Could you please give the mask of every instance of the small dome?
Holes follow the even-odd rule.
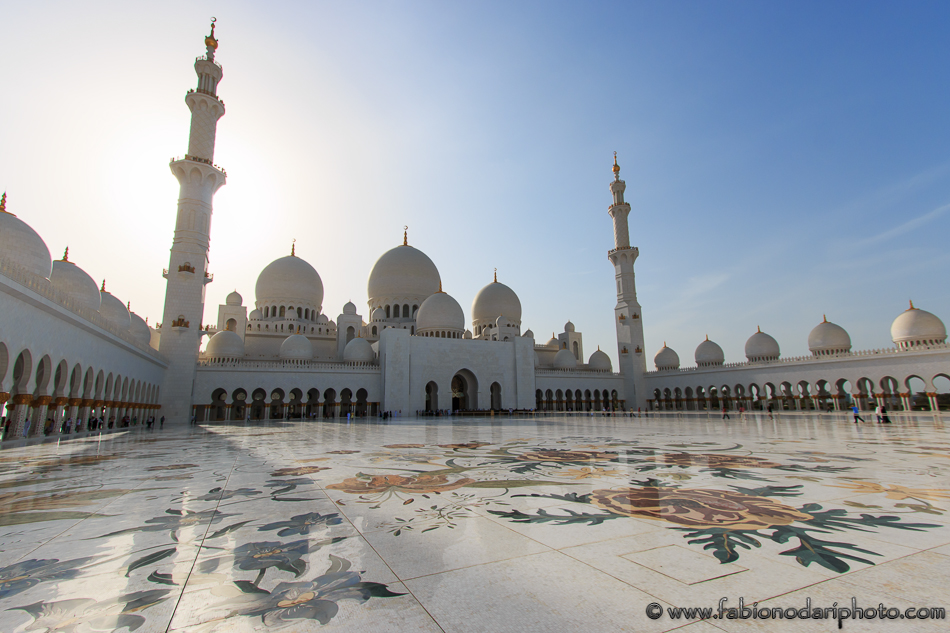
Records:
[[[385,299],[414,300],[421,302],[439,289],[441,280],[438,270],[430,258],[421,251],[408,245],[400,245],[386,252],[377,260],[369,276],[367,289],[370,305],[377,304],[377,300]]]
[[[607,354],[598,348],[590,357],[588,363],[588,368],[596,370],[603,370],[610,371],[612,368],[611,360]]]
[[[323,314],[321,314],[317,316],[316,321],[317,324],[329,324],[329,320],[327,316]]]
[[[677,353],[673,349],[668,347],[665,344],[656,355],[654,360],[656,368],[660,371],[678,369],[680,365],[680,360]]]
[[[575,332],[575,327],[573,323],[569,320],[564,326],[564,332],[567,333],[571,333]]]
[[[311,360],[313,357],[313,347],[311,341],[304,336],[299,334],[295,334],[288,337],[282,342],[279,352],[279,357],[284,360]]]
[[[555,355],[553,363],[555,368],[562,369],[566,369],[575,368],[577,365],[577,360],[571,352],[566,349],[562,349]]]
[[[153,349],[158,350],[160,349],[161,330],[155,328],[149,327],[150,333],[150,339],[149,344]]]
[[[239,306],[243,305],[243,298],[236,290],[231,293],[227,295],[226,301],[226,305],[233,306]]]
[[[473,334],[470,329],[469,331],[467,328],[463,334],[463,339],[471,340],[473,338]]]
[[[532,330],[528,329],[529,330],[526,330],[522,336],[526,338],[534,339],[535,338],[534,334]]]
[[[343,357],[345,362],[350,362],[369,363],[375,361],[375,354],[370,343],[364,338],[357,337],[348,342],[345,347]]]
[[[305,305],[321,312],[324,293],[322,281],[318,273],[311,265],[301,258],[291,255],[273,261],[259,274],[255,289],[257,307],[269,304],[287,304],[297,306]]]
[[[371,320],[373,322],[385,320],[385,311],[381,308],[376,308],[372,313]]]
[[[912,347],[942,343],[946,340],[947,335],[944,323],[935,315],[929,312],[915,308],[911,302],[910,308],[898,316],[893,322],[891,328],[891,336],[894,343],[900,348],[904,349]]]
[[[128,331],[131,325],[131,318],[130,313],[125,304],[107,291],[100,290],[101,302],[99,313],[121,331]]]
[[[808,346],[813,355],[824,355],[850,352],[851,346],[851,342],[850,337],[844,328],[836,324],[829,322],[825,319],[814,328],[810,333],[808,337]]]
[[[776,340],[771,336],[759,330],[748,339],[745,345],[745,352],[747,359],[751,362],[777,360],[780,355],[780,349]]]
[[[544,345],[549,348],[556,349],[560,348],[560,343],[558,339],[552,336],[552,338]]]
[[[243,358],[245,353],[244,346],[244,342],[240,335],[232,331],[222,330],[212,336],[207,345],[205,354],[208,358],[221,359],[238,359]]]
[[[135,339],[146,346],[150,344],[151,336],[151,330],[145,321],[138,315],[134,313],[130,313],[131,325],[129,330]]]
[[[696,348],[694,356],[695,360],[698,367],[716,366],[723,365],[724,361],[724,354],[722,349],[719,345],[707,338]]]
[[[356,315],[357,311],[356,305],[348,301],[343,308],[343,315]]]
[[[465,328],[463,311],[457,301],[449,295],[443,292],[437,292],[426,299],[421,305],[416,314],[416,333],[424,333],[429,331],[444,330],[452,331],[461,334]]]
[[[98,285],[87,273],[73,263],[61,259],[52,263],[52,271],[50,275],[50,282],[53,289],[65,295],[78,304],[96,311],[101,307],[101,298]]]
[[[263,314],[260,310],[255,308],[250,312],[248,316],[249,320],[259,320],[263,319]]]
[[[504,284],[495,281],[485,286],[478,292],[472,303],[472,321],[480,326],[484,321],[495,322],[499,316],[503,316],[520,325],[522,314],[522,308],[519,298],[513,290]]]
[[[48,248],[42,238],[27,224],[12,214],[0,208],[0,258],[45,278],[49,278],[51,274],[52,262]]]

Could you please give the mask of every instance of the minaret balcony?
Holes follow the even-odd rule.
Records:
[[[220,63],[216,62],[213,58],[209,59],[208,55],[196,57],[196,62],[208,62],[213,64],[219,68],[223,70],[223,68]]]
[[[206,285],[213,282],[213,277],[214,279],[213,273],[210,273],[206,271],[205,270],[203,282]]]

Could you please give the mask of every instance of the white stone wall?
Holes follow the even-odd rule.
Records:
[[[57,296],[43,280],[34,288],[0,273],[0,400],[10,405],[22,400],[45,402],[35,408],[25,404],[5,409],[3,413],[15,419],[10,436],[20,435],[27,417],[31,418],[30,436],[40,434],[47,418],[54,418],[54,434],[66,417],[87,419],[94,403],[114,400],[122,403],[121,409],[114,407],[112,413],[121,415],[129,411],[142,418],[146,409],[141,405],[158,403],[167,361],[158,353],[142,343],[134,343],[130,336],[112,331],[101,323],[102,319],[86,318],[57,300]],[[22,353],[24,361],[20,381],[15,380],[15,363]]]

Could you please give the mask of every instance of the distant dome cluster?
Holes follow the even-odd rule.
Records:
[[[891,327],[891,337],[897,348],[907,350],[945,343],[947,337],[946,326],[935,314],[916,308],[911,301],[910,307],[894,320]],[[808,349],[813,356],[833,356],[849,354],[852,348],[850,336],[844,328],[824,318],[821,323],[812,329],[808,336]],[[777,360],[780,356],[780,346],[774,338],[758,329],[745,343],[745,354],[748,362],[768,362]],[[695,360],[697,367],[714,367],[724,365],[724,355],[721,347],[707,337],[695,350]],[[679,359],[675,352],[664,344],[653,360],[657,370],[662,371],[678,369]]]

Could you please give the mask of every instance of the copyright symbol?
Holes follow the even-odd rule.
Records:
[[[654,620],[658,619],[662,617],[663,611],[662,606],[658,603],[654,602],[647,605],[646,610],[646,614],[649,618]]]

